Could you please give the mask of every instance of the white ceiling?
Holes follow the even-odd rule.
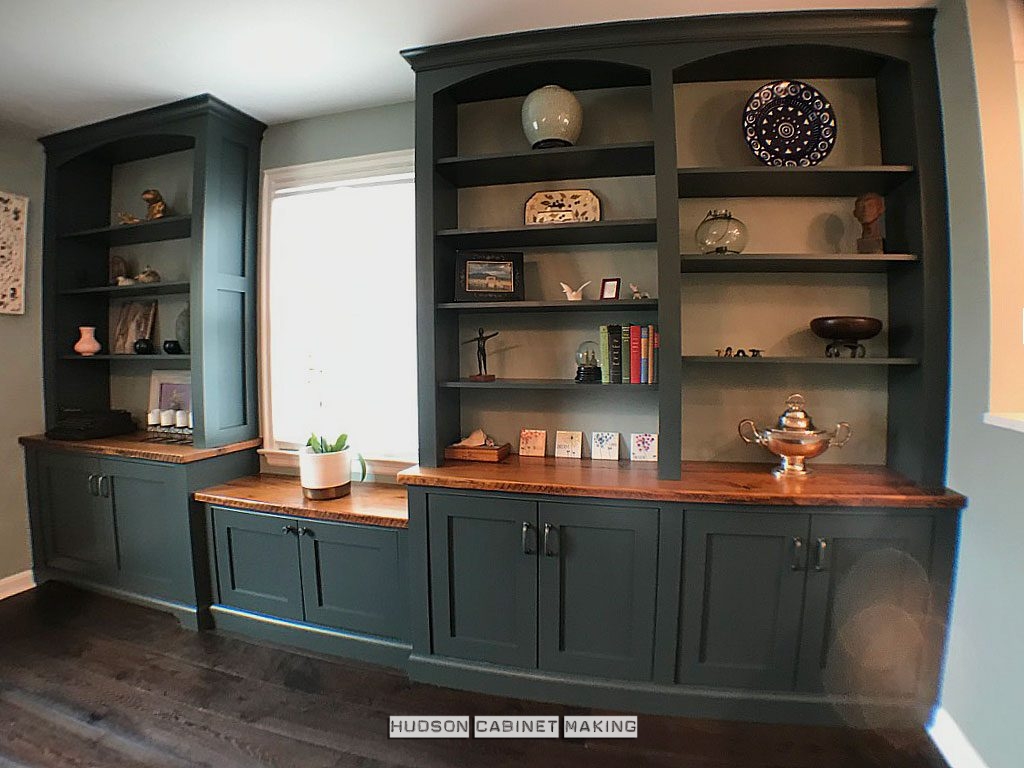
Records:
[[[37,136],[208,91],[270,124],[324,114],[409,100],[413,97],[413,74],[398,52],[403,48],[523,30],[617,20],[715,13],[842,8],[928,7],[933,0],[639,0],[289,0],[0,0],[0,126]]]

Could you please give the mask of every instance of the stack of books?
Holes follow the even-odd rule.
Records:
[[[608,384],[654,384],[658,382],[658,361],[660,349],[660,337],[656,325],[632,325],[600,325],[601,383]]]

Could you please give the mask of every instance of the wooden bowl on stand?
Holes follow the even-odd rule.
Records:
[[[882,328],[882,321],[876,318],[856,316],[826,316],[813,319],[810,323],[811,330],[818,336],[829,341],[825,351],[827,357],[841,357],[844,348],[850,350],[850,358],[862,358],[866,356],[866,349],[860,342],[877,336]]]

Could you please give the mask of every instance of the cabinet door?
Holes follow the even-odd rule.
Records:
[[[903,512],[889,515],[816,515],[812,517],[810,552],[798,683],[801,690],[872,695],[913,695],[923,672],[932,627],[929,622],[930,592],[929,578],[932,530],[932,518]]]
[[[69,454],[40,452],[38,460],[40,504],[43,521],[46,565],[101,583],[114,584],[117,576],[117,562],[114,520],[110,500],[99,495],[100,461],[94,458]]]
[[[536,667],[536,620],[537,559],[536,503],[526,501],[481,497],[432,494],[428,496],[429,538],[433,651],[438,654],[464,659],[525,667]]]
[[[650,680],[652,671],[656,595],[658,510],[561,503],[540,503],[538,520],[541,537],[539,568],[539,667],[545,670],[624,679]]]
[[[349,631],[401,638],[408,636],[408,621],[402,586],[399,531],[387,528],[303,521],[300,525],[300,552],[305,615],[308,622]]]
[[[303,620],[303,606],[298,556],[297,521],[286,518],[214,507],[214,529],[220,603],[273,616],[298,620]]]
[[[683,574],[682,623],[678,662],[678,679],[686,684],[770,690],[792,690],[796,670],[809,522],[806,514],[765,514],[753,512],[699,511],[686,513]]]
[[[119,583],[124,589],[142,594],[190,603],[195,600],[187,490],[184,483],[184,472],[181,467],[104,459],[101,463],[103,478],[100,484],[101,495],[112,500],[118,545]]]

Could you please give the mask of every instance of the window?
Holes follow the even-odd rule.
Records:
[[[411,150],[266,171],[264,175],[261,257],[261,412],[265,452],[272,464],[293,462],[283,452],[299,448],[313,431],[332,437],[345,431],[354,449],[369,459],[415,462],[417,455],[415,268],[413,159]]]

